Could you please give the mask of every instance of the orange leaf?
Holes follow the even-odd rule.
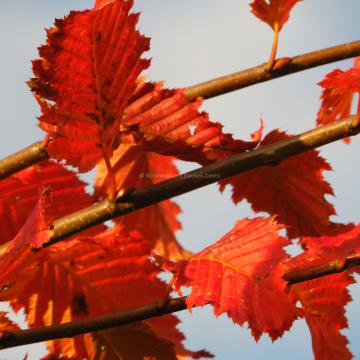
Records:
[[[274,340],[283,334],[291,325],[296,315],[294,306],[288,299],[285,282],[282,278],[278,266],[286,257],[283,247],[289,244],[287,240],[279,236],[278,232],[281,228],[273,218],[259,218],[252,220],[245,219],[238,222],[234,229],[213,245],[194,255],[188,262],[181,261],[184,271],[179,280],[186,286],[192,285],[192,291],[187,300],[189,310],[194,306],[201,306],[211,303],[217,316],[226,312],[232,320],[241,325],[247,322],[256,340],[265,332]]]

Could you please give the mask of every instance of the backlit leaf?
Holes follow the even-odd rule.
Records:
[[[255,212],[267,212],[272,215],[278,216],[279,222],[287,226],[288,235],[293,238],[301,236],[317,236],[335,231],[336,226],[330,222],[330,216],[336,214],[333,205],[328,202],[324,195],[333,195],[333,190],[323,176],[323,172],[331,170],[330,166],[319,154],[315,149],[282,161],[279,165],[259,167],[221,182],[221,191],[230,183],[233,188],[233,200],[236,204],[245,199],[250,203]],[[265,137],[260,146],[264,146],[291,137],[286,133],[274,130]]]
[[[85,183],[81,181],[77,178],[76,174],[66,169],[62,165],[49,161],[43,161],[5,179],[0,182],[0,226],[2,230],[0,233],[0,244],[5,243],[13,238],[23,225],[32,210],[38,201],[40,188],[46,187],[51,190],[52,206],[48,210],[49,218],[55,219],[66,215],[70,213],[91,205],[92,201],[91,197],[85,193]]]
[[[94,167],[102,158],[111,156],[113,150],[119,146],[119,131],[124,109],[136,85],[135,81],[141,71],[148,67],[149,61],[141,58],[143,52],[149,49],[149,40],[141,35],[136,29],[139,14],[129,14],[133,1],[118,0],[96,10],[77,12],[72,12],[63,20],[57,20],[54,27],[48,30],[47,44],[39,48],[40,59],[33,62],[34,78],[28,83],[37,96],[42,109],[39,126],[52,136],[46,149],[52,156],[69,164],[78,167],[80,171],[87,171]]]
[[[360,93],[360,58],[355,58],[353,67],[345,71],[338,69],[336,69],[329,73],[319,84],[323,89],[321,97],[321,106],[317,115],[317,125],[323,125],[348,118],[351,114],[351,110],[355,95]],[[350,141],[350,139],[345,139],[346,143]]]
[[[311,332],[313,349],[315,359],[320,360],[324,359],[335,360],[346,360],[353,358],[347,347],[348,341],[346,337],[340,331],[348,326],[347,320],[345,316],[345,306],[351,299],[347,288],[350,284],[354,283],[354,279],[349,275],[345,273],[329,275],[328,277],[308,281],[291,287],[294,298],[300,301],[303,310],[304,316]]]
[[[199,99],[189,102],[183,89],[168,90],[162,88],[162,83],[139,83],[130,104],[125,110],[123,124],[130,128],[134,126],[136,130],[134,143],[143,145],[146,151],[158,152],[163,155],[170,155],[186,161],[191,161],[205,164],[217,160],[222,160],[236,153],[252,149],[258,144],[259,136],[251,141],[236,140],[229,134],[223,134],[221,124],[210,121],[208,113],[198,111],[203,101]]]
[[[192,291],[187,300],[189,310],[194,306],[201,306],[211,303],[217,316],[226,312],[232,320],[241,325],[247,323],[257,341],[265,331],[274,340],[282,335],[291,325],[296,315],[294,306],[288,299],[285,282],[277,265],[287,258],[283,248],[289,243],[286,239],[279,236],[278,232],[281,228],[273,218],[259,218],[252,220],[246,219],[239,221],[233,229],[216,243],[196,254],[188,261],[180,262],[184,272],[179,277],[184,286],[192,286]]]
[[[32,327],[57,324],[100,315],[116,311],[124,311],[156,303],[164,296],[166,285],[157,278],[159,269],[149,261],[150,245],[136,233],[124,235],[118,227],[102,233],[95,237],[82,237],[62,243],[29,255],[29,248],[24,248],[17,255],[17,264],[16,271],[9,270],[0,280],[0,286],[3,290],[0,294],[0,300],[10,301],[14,309],[17,310],[24,307],[28,325]],[[165,354],[164,359],[176,359],[176,349],[182,344],[172,343],[155,332],[156,326],[152,323],[148,325],[144,322],[123,327],[118,330],[111,330],[97,333],[106,344],[100,348],[118,355],[117,359],[131,353],[130,359],[137,359],[141,357]],[[97,344],[90,334],[69,339],[61,339],[48,342],[48,347],[52,354],[61,354],[70,358],[88,358],[97,348]],[[141,348],[138,343],[139,339],[145,342]],[[156,352],[152,354],[147,352],[151,349]]]

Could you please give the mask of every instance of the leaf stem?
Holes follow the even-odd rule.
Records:
[[[274,65],[277,53],[279,37],[280,25],[278,22],[275,22],[274,27],[274,34],[272,48],[269,59],[266,65],[265,66],[265,71],[270,72],[272,69]]]

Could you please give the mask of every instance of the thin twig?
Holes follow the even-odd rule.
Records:
[[[290,285],[291,285],[318,278],[333,274],[342,272],[355,267],[360,266],[360,257],[357,255],[353,256],[349,256],[345,259],[338,259],[326,263],[297,270],[286,273],[283,277],[288,283]]]
[[[93,318],[55,325],[19,331],[18,332],[8,333],[0,339],[0,349],[4,349],[12,347],[63,338],[69,338],[86,333],[113,328],[148,319],[184,310],[186,309],[186,297],[179,297],[181,298],[171,299],[162,306],[158,303],[145,307],[123,312],[117,312]],[[344,260],[342,268],[339,268],[336,261],[287,273],[283,277],[290,285],[341,272],[360,265],[360,257],[351,256]]]
[[[296,136],[246,152],[235,155],[225,160],[214,163],[150,186],[135,190],[122,197],[115,199],[115,201],[105,200],[85,209],[56,220],[53,225],[53,235],[44,246],[48,246],[88,228],[114,218],[194,190],[258,167],[277,165],[282,161],[290,157],[349,136],[357,135],[360,131],[360,125],[358,117],[354,116],[342,121],[316,128]]]
[[[157,304],[152,305],[124,312],[114,313],[90,319],[86,319],[62,324],[25,330],[12,333],[8,333],[0,339],[0,349],[4,349],[12,347],[60,338],[67,338],[86,333],[121,326],[147,319],[172,313],[186,309],[185,297],[169,300],[165,305],[161,307]]]
[[[326,64],[353,57],[360,55],[360,41],[356,41],[300,55],[287,59],[286,64],[277,69],[267,71],[264,64],[238,72],[198,84],[185,89],[185,93],[190,101],[200,97],[207,99],[263,82],[271,80]],[[45,151],[40,145],[42,143],[34,143],[34,144],[0,161],[0,180],[5,178],[33,164],[41,161],[48,157]]]

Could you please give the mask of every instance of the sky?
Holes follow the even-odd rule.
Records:
[[[272,33],[269,27],[258,20],[249,12],[248,0],[181,0],[135,0],[135,9],[142,12],[139,27],[143,33],[152,38],[151,47],[148,57],[152,57],[152,67],[145,73],[150,80],[164,80],[167,87],[184,87],[266,62],[271,47]],[[43,0],[0,0],[0,41],[1,45],[0,68],[0,117],[2,124],[0,135],[0,158],[43,138],[43,134],[37,127],[38,107],[25,83],[31,76],[31,60],[37,57],[37,47],[43,43],[45,38],[44,28],[51,26],[55,17],[61,18],[71,9],[83,9],[92,7],[91,0],[63,1]],[[209,112],[211,119],[224,123],[225,131],[244,139],[259,126],[260,116],[265,120],[265,133],[279,127],[294,134],[313,128],[319,104],[320,88],[316,85],[324,75],[336,67],[347,69],[352,61],[343,61],[261,84],[205,101],[203,109]],[[217,359],[312,359],[310,335],[303,321],[297,321],[291,330],[273,344],[265,337],[255,344],[247,329],[238,327],[225,317],[215,318],[210,308],[197,309],[191,314],[184,312],[178,314],[183,321],[181,328],[188,338],[186,345],[193,349],[206,348],[215,354]],[[358,15],[360,11],[360,2],[356,0],[309,0],[297,4],[280,36],[279,56],[290,56],[359,39]],[[238,219],[254,216],[248,204],[233,205],[230,199],[230,190],[220,195],[216,184],[176,198],[184,212],[179,216],[184,229],[177,234],[180,241],[192,251],[198,251],[217,240],[232,228]],[[338,215],[334,220],[344,222],[358,222],[358,205],[360,198],[358,191],[360,138],[355,138],[350,147],[340,142],[323,147],[320,152],[330,163],[335,171],[325,175],[335,190],[336,198],[329,199],[335,204]],[[356,359],[360,359],[360,343],[356,340],[360,331],[360,285],[355,285],[350,288],[354,301],[347,307],[350,329],[343,332],[349,337],[350,347]],[[43,351],[42,344],[30,347],[0,352],[0,360],[17,360],[28,350],[31,360],[38,359]],[[198,166],[179,162],[180,169],[185,172]]]

